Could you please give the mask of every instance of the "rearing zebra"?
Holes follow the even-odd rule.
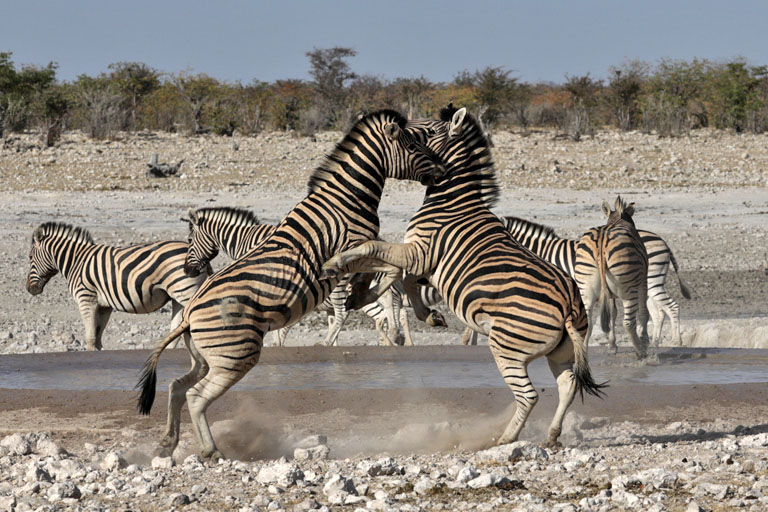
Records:
[[[70,292],[77,303],[85,327],[87,348],[100,350],[102,346],[102,335],[113,310],[130,313],[148,313],[158,310],[170,300],[172,304],[172,329],[181,321],[181,311],[206,278],[206,274],[190,278],[184,274],[184,260],[187,250],[187,243],[167,241],[135,245],[121,248],[95,244],[90,234],[85,229],[58,222],[46,222],[34,230],[29,258],[30,265],[27,280],[27,290],[34,295],[40,294],[51,277],[60,272],[68,282]]]
[[[677,275],[681,293],[685,299],[690,299],[690,292],[679,274],[678,265],[670,248],[662,238],[653,232],[642,230],[637,230],[648,256],[648,276],[647,280],[648,298],[647,305],[654,327],[652,339],[655,345],[659,345],[665,315],[671,320],[673,333],[676,337],[678,344],[682,345],[679,321],[679,305],[669,295],[665,287],[668,270],[671,263]],[[541,257],[568,272],[571,277],[575,277],[574,266],[577,240],[560,238],[551,227],[546,226],[513,216],[504,217],[507,228],[520,243]],[[612,312],[608,334],[610,347],[615,349],[615,308],[610,308]]]
[[[171,384],[173,427],[160,443],[164,453],[172,453],[178,442],[180,411],[185,393],[195,434],[204,457],[222,457],[213,440],[205,414],[209,405],[236,383],[259,361],[264,333],[295,323],[324,300],[338,283],[338,279],[320,280],[321,265],[334,254],[376,237],[379,230],[378,208],[386,178],[411,179],[427,184],[442,174],[443,169],[435,155],[423,145],[425,133],[410,126],[407,120],[397,112],[384,110],[366,116],[359,120],[310,177],[308,195],[282,220],[273,234],[251,251],[215,274],[202,286],[185,308],[181,324],[160,342],[144,365],[139,384],[142,390],[138,410],[145,415],[149,412],[155,395],[157,361],[164,348],[180,335],[189,331],[193,339],[189,349],[199,365],[189,373]],[[386,271],[396,277],[400,270],[383,264],[377,270]]]
[[[253,212],[242,208],[224,207],[209,207],[188,210],[189,231],[189,245],[185,265],[185,273],[192,276],[198,275],[201,269],[206,269],[221,250],[231,259],[237,260],[275,232],[277,226],[261,223]],[[340,331],[349,314],[344,305],[348,295],[348,286],[352,276],[343,278],[318,309],[329,314],[333,313],[333,317],[329,317],[328,332],[323,345],[337,345]],[[363,310],[375,320],[381,343],[392,346],[397,327],[392,309],[372,305]],[[284,346],[290,326],[277,330],[278,346]],[[389,323],[390,338],[384,328],[384,321]],[[382,297],[383,302],[393,303],[391,297]]]
[[[518,409],[499,440],[498,445],[515,441],[538,397],[527,373],[528,363],[541,356],[546,356],[559,388],[559,405],[549,429],[547,443],[556,444],[561,431],[563,417],[577,390],[598,395],[602,386],[593,381],[588,364],[586,343],[587,317],[575,282],[559,268],[541,259],[517,243],[500,220],[489,210],[499,195],[487,140],[475,119],[461,111],[450,108],[441,111],[441,121],[435,121],[437,135],[428,143],[445,162],[448,168],[445,179],[428,187],[422,206],[408,224],[404,245],[370,241],[334,256],[323,267],[329,277],[338,272],[364,270],[373,259],[402,268],[411,275],[427,277],[459,319],[468,326],[489,336],[489,345],[502,376],[515,395]]]

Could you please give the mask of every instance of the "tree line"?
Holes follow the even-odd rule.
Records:
[[[80,75],[74,81],[61,81],[56,78],[57,64],[16,66],[10,52],[0,53],[0,138],[4,133],[38,129],[44,146],[55,144],[64,129],[77,129],[96,139],[111,138],[124,131],[156,130],[194,134],[212,133],[253,135],[263,131],[292,130],[305,135],[328,129],[345,130],[363,113],[383,108],[398,109],[410,118],[431,116],[450,101],[474,111],[489,134],[498,129],[530,130],[534,127],[552,127],[576,141],[602,127],[653,132],[663,136],[678,136],[696,128],[709,127],[762,134],[768,127],[768,66],[755,66],[738,57],[722,63],[703,59],[683,60],[663,59],[654,65],[632,59],[609,69],[607,79],[566,75],[562,84],[523,82],[508,69],[497,67],[458,72],[451,82],[434,82],[424,77],[388,79],[355,73],[347,61],[357,53],[351,48],[337,47],[307,51],[311,80],[287,79],[269,83],[257,80],[248,84],[224,82],[204,73],[181,72],[166,73],[139,62],[116,62],[97,76]]]

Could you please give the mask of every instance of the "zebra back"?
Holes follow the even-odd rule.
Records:
[[[576,241],[559,237],[555,232],[553,228],[516,217],[508,216],[503,218],[507,229],[519,243],[543,259],[552,263],[565,271],[572,277],[574,276],[574,266]]]

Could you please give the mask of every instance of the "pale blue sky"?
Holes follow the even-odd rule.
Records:
[[[176,72],[189,68],[228,81],[274,80],[284,78],[308,78],[308,62],[305,53],[314,47],[349,46],[359,53],[349,61],[354,72],[387,78],[424,76],[434,81],[450,81],[458,71],[501,65],[525,81],[563,81],[565,75],[590,74],[604,79],[610,65],[619,65],[626,59],[639,59],[654,64],[661,58],[690,59],[694,57],[723,60],[741,56],[753,64],[768,64],[768,1],[652,0],[524,0],[496,1],[473,0],[283,1],[211,0],[0,0],[0,51],[12,51],[14,63],[43,65],[51,61],[59,62],[59,79],[70,80],[82,73],[97,75],[115,61],[141,61],[163,71]]]

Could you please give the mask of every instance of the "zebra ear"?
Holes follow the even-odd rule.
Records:
[[[384,133],[388,138],[392,140],[396,140],[401,135],[401,130],[397,123],[389,123],[384,126]]]
[[[611,212],[610,206],[607,201],[604,200],[602,204],[602,211],[605,216],[608,217],[610,216]]]
[[[38,242],[42,241],[43,237],[43,231],[40,226],[39,228],[38,226],[33,233],[33,240]]]
[[[615,210],[621,212],[623,209],[624,204],[622,200],[621,199],[620,195],[618,195],[615,202]]]
[[[198,225],[199,221],[199,218],[196,210],[192,208],[191,207],[188,211],[189,220],[195,225]]]
[[[632,217],[635,212],[635,203],[633,202],[624,208],[623,213],[630,217]]]
[[[449,132],[449,136],[453,137],[459,135],[461,131],[462,124],[466,114],[466,109],[467,108],[463,107],[454,113],[450,123]]]

